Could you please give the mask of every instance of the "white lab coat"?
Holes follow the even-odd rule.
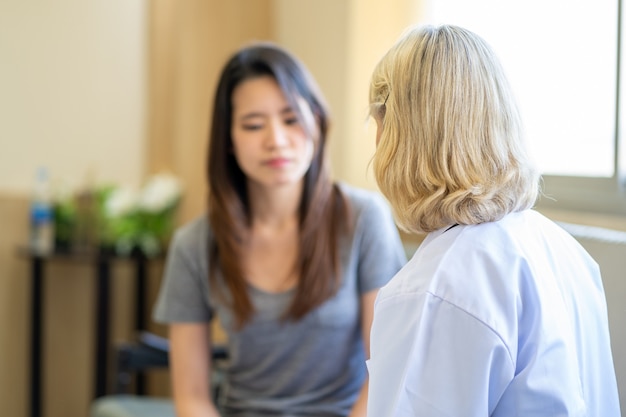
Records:
[[[552,417],[561,416],[620,417],[619,402],[610,345],[606,305],[599,268],[578,242],[558,226],[533,210],[508,215],[500,221],[468,226],[461,225],[429,234],[408,263],[378,294],[372,327],[368,413],[368,417],[515,417]]]

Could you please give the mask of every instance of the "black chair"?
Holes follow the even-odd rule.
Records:
[[[148,332],[141,332],[136,342],[125,342],[117,345],[115,349],[115,369],[113,394],[96,399],[91,407],[90,417],[175,417],[173,402],[170,398],[160,398],[143,395],[143,377],[146,372],[157,369],[166,369],[168,366],[169,340]],[[228,357],[226,347],[222,345],[214,345],[213,350],[212,394],[216,402],[219,397],[223,379],[222,365]],[[132,392],[133,382],[135,382],[136,393]]]

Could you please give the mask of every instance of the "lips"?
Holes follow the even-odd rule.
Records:
[[[270,167],[275,168],[280,168],[285,166],[290,163],[290,159],[286,158],[271,158],[273,159],[266,160],[264,164]]]

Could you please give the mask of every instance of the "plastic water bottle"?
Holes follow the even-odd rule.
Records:
[[[54,249],[54,229],[53,208],[49,182],[48,173],[46,169],[42,167],[38,169],[30,207],[30,246],[32,251],[37,254],[43,255],[51,253]]]

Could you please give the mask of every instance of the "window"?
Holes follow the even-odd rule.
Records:
[[[540,199],[539,206],[563,209],[619,214],[626,214],[626,191],[622,190],[619,179],[626,168],[620,161],[626,161],[626,152],[619,154],[619,121],[625,114],[619,105],[619,98],[626,90],[619,84],[620,26],[620,0],[583,1],[579,0],[430,0],[427,7],[425,23],[448,23],[466,27],[483,37],[493,48],[500,59],[517,98],[524,124],[529,146],[543,174],[543,189],[545,196]]]

